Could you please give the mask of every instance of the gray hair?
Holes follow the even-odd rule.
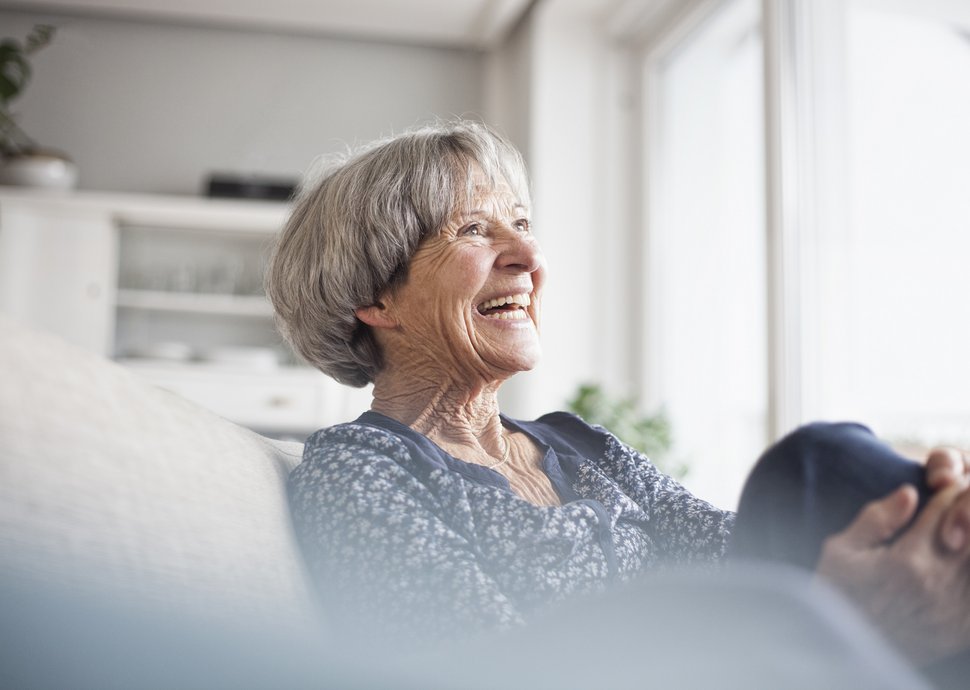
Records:
[[[305,182],[273,251],[265,281],[266,292],[275,308],[277,327],[296,352],[317,368],[342,383],[360,387],[372,381],[383,365],[382,354],[370,328],[355,317],[355,309],[376,303],[381,295],[406,281],[408,266],[421,241],[437,235],[455,211],[469,203],[475,191],[469,169],[477,165],[492,184],[506,182],[521,204],[530,206],[527,174],[521,154],[508,141],[479,122],[460,120],[431,125],[382,140],[330,162],[317,182]]]

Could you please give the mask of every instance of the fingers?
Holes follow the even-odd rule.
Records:
[[[859,548],[870,548],[884,543],[895,535],[914,516],[918,502],[918,493],[912,485],[904,485],[884,498],[868,503],[848,527],[841,533],[848,545]]]
[[[946,510],[939,529],[939,538],[941,545],[944,549],[954,553],[962,551],[966,545],[970,534],[970,489],[964,489]]]
[[[942,447],[933,449],[929,454],[926,463],[926,481],[929,488],[935,491],[967,477],[970,466],[963,453],[953,448],[946,448]]]
[[[936,491],[953,486],[967,487],[968,462],[966,455],[956,449],[942,447],[931,450],[926,462],[926,482],[931,490]],[[955,497],[942,513],[942,519],[938,532],[938,543],[945,551],[958,552],[966,545],[970,531],[970,494],[965,491]]]
[[[936,534],[943,532],[943,519],[967,488],[961,484],[952,484],[937,491],[924,506],[913,523],[899,539],[899,544],[909,543],[923,547],[932,546],[937,543]]]

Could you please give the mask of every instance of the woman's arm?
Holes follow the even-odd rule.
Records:
[[[647,457],[610,434],[607,439],[605,463],[624,492],[634,500],[647,515],[646,527],[651,537],[660,549],[660,556],[667,561],[680,564],[702,563],[715,561],[724,557],[735,517],[733,512],[720,509],[694,495],[675,480],[661,472]]]

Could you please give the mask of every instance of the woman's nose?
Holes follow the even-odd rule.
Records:
[[[531,233],[510,228],[502,235],[497,262],[500,268],[530,273],[539,269],[543,264],[543,255],[537,241]]]

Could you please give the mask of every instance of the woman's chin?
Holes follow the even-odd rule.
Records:
[[[479,350],[483,355],[483,359],[504,372],[522,372],[531,370],[537,366],[541,357],[541,348],[537,328],[531,318],[521,319],[499,319],[478,316],[477,320],[479,336],[484,336],[481,342],[484,347]]]
[[[535,368],[541,360],[542,352],[538,339],[528,347],[524,348],[517,353],[520,360],[518,371],[529,371]]]
[[[517,373],[530,371],[537,366],[541,358],[541,349],[538,343],[523,343],[523,345],[493,358],[489,358],[494,364],[496,368],[504,372]]]

